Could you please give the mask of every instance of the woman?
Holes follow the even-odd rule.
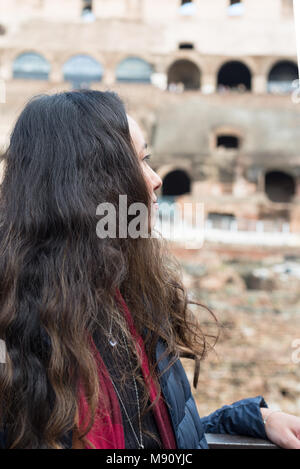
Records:
[[[202,357],[206,352],[208,342],[188,308],[187,296],[174,267],[157,239],[147,236],[124,236],[124,228],[134,221],[119,205],[120,195],[125,195],[128,208],[138,204],[149,209],[141,224],[147,226],[146,234],[150,235],[155,219],[156,190],[161,186],[161,180],[150,168],[144,138],[136,122],[127,115],[119,97],[113,92],[75,91],[33,98],[26,106],[13,129],[9,148],[4,156],[6,170],[1,189],[0,228],[0,337],[6,344],[6,362],[2,364],[0,380],[2,448],[190,448],[207,448],[204,432],[235,433],[267,438],[284,447],[300,447],[300,419],[283,413],[271,413],[261,396],[224,407],[203,420],[199,418],[187,379],[178,358],[182,350],[196,357]],[[108,219],[109,231],[99,218],[110,207],[114,208],[119,227]]]

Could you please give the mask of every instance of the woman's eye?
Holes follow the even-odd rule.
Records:
[[[147,160],[145,161],[150,160],[151,156],[151,154],[147,155],[143,158],[143,161]]]

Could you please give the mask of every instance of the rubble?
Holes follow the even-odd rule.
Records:
[[[226,248],[206,243],[201,250],[191,252],[173,246],[173,252],[180,261],[184,274],[183,279],[190,293],[201,303],[209,307],[217,317],[220,325],[220,337],[215,347],[202,362],[198,387],[193,391],[200,414],[204,416],[225,404],[229,404],[242,398],[263,395],[270,406],[292,413],[300,415],[300,263],[296,253],[288,253],[278,250],[262,251],[253,249],[250,253],[244,248],[231,246]],[[201,323],[205,332],[216,330],[209,314],[202,309],[193,307],[194,312],[201,317]],[[193,364],[191,360],[184,359],[183,363],[192,385],[193,371]],[[298,355],[295,343],[299,350]]]

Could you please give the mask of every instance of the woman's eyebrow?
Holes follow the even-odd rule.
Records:
[[[140,154],[142,154],[143,150],[147,148],[148,146],[149,145],[145,142],[141,150]]]

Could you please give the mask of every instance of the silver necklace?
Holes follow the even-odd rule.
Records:
[[[125,405],[115,384],[113,380],[111,379],[113,386],[118,397],[119,401],[122,406],[134,436],[136,440],[138,445],[138,449],[144,449],[143,438],[141,427],[141,418],[140,407],[139,396],[135,377],[133,375],[133,381],[135,390],[138,412],[139,430],[139,434],[140,440],[138,438],[128,414]],[[112,328],[111,326],[109,334],[110,339],[109,340],[110,345],[113,347],[117,344],[117,341],[113,338],[112,333]],[[122,335],[127,352],[129,363],[130,361],[130,356],[128,348],[126,339],[122,330],[121,331]]]
[[[109,342],[112,347],[115,347],[117,344],[117,340],[113,337],[112,332],[112,318],[111,316],[111,320],[109,332]]]

